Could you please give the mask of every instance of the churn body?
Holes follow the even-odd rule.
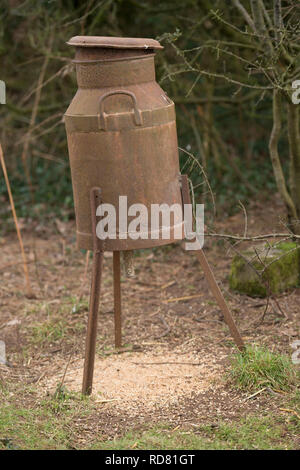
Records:
[[[134,204],[144,204],[151,214],[150,204],[181,204],[180,177],[174,104],[156,82],[154,60],[155,50],[162,48],[158,42],[152,39],[116,38],[76,36],[67,43],[76,47],[75,59],[78,90],[65,115],[77,227],[77,244],[79,248],[93,249],[90,204],[90,188],[101,187],[102,202],[111,204],[115,207],[118,217],[119,196],[127,196],[128,207]],[[104,249],[115,251],[152,247],[174,242],[174,230],[178,239],[178,227],[183,239],[183,222],[171,218],[169,238],[161,238],[161,227],[158,234],[151,233],[150,217],[146,226],[142,228],[143,238],[133,239],[118,231],[116,239],[105,239]]]

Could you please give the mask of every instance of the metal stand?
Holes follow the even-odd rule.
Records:
[[[122,344],[121,321],[121,278],[120,255],[120,251],[113,251],[113,262],[114,284],[114,310],[115,332],[115,347],[120,348]]]
[[[100,288],[102,271],[103,253],[104,249],[101,241],[96,234],[96,210],[101,201],[101,190],[98,188],[92,188],[90,195],[90,201],[92,222],[93,244],[94,255],[93,260],[92,281],[88,322],[87,331],[84,368],[82,391],[83,394],[91,394],[92,389],[97,330],[97,322],[99,306]],[[245,346],[234,320],[227,305],[224,297],[215,279],[214,275],[202,250],[197,250],[196,253],[201,265],[210,288],[215,297],[233,338],[239,350],[244,350]],[[115,331],[115,347],[120,348],[122,344],[121,323],[121,279],[120,256],[120,251],[113,251],[113,258],[114,288],[114,309]],[[181,182],[182,200],[183,206],[191,203],[187,175],[182,175]]]
[[[103,257],[103,248],[100,239],[97,238],[96,233],[96,209],[101,202],[101,190],[98,188],[92,188],[90,194],[90,203],[92,218],[93,248],[94,253],[93,257],[92,280],[90,299],[88,322],[87,331],[85,353],[84,371],[83,375],[82,394],[91,394],[93,378],[97,331],[97,324],[99,305]]]
[[[91,394],[92,389],[97,332],[97,326],[99,305],[101,282],[102,273],[103,255],[104,249],[101,241],[96,234],[96,210],[101,201],[101,192],[100,188],[92,188],[90,194],[90,203],[92,224],[93,244],[93,249],[94,253],[93,257],[92,280],[89,309],[86,341],[83,379],[82,388],[82,393],[87,395]],[[113,258],[114,286],[114,309],[115,331],[115,347],[120,348],[122,344],[121,325],[121,278],[120,255],[120,251],[113,251]]]
[[[232,336],[239,350],[244,350],[245,346],[241,336],[235,323],[227,304],[223,295],[216,281],[213,273],[209,265],[204,253],[201,249],[196,251],[196,253],[201,265],[205,276],[211,290],[223,314],[225,320],[228,326]],[[184,204],[191,204],[188,180],[187,175],[182,175],[181,180],[182,187],[181,185],[183,207],[184,209]]]

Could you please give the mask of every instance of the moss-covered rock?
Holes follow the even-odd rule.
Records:
[[[278,293],[299,285],[299,277],[300,248],[296,243],[290,242],[282,242],[271,247],[266,244],[256,248],[242,252],[241,255],[236,255],[232,262],[229,280],[231,289],[255,297],[264,297],[268,294],[267,284],[271,293]]]

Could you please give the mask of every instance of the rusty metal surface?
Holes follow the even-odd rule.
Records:
[[[114,315],[115,337],[115,347],[119,349],[122,345],[122,339],[121,306],[121,274],[120,255],[120,251],[113,251],[113,271],[114,293]]]
[[[96,208],[101,201],[101,190],[98,188],[92,188],[90,192],[90,213],[93,214],[92,218],[93,244],[94,254],[93,258],[92,281],[89,310],[86,340],[85,355],[82,391],[83,394],[91,394],[92,390],[95,355],[96,345],[97,327],[101,281],[102,274],[103,252],[101,241],[96,236]]]
[[[98,126],[99,130],[108,131],[107,120],[108,114],[104,110],[104,101],[109,97],[115,95],[123,95],[130,96],[132,100],[132,103],[134,114],[133,118],[136,125],[141,126],[143,125],[143,120],[141,112],[139,108],[138,108],[136,96],[133,92],[126,90],[114,90],[108,92],[101,96],[99,103]]]
[[[143,39],[121,38],[91,38],[82,37],[70,39],[69,44],[77,46],[75,58],[78,84],[79,88],[65,115],[73,188],[77,228],[77,243],[79,248],[93,250],[92,224],[89,206],[89,189],[94,186],[101,187],[103,202],[113,204],[116,209],[118,219],[119,195],[128,196],[128,206],[138,203],[145,204],[150,214],[151,204],[181,204],[181,196],[179,178],[179,165],[174,105],[155,81],[154,50],[159,48],[157,41],[149,43]],[[153,239],[149,220],[148,226],[142,228],[148,235],[148,239],[121,239],[118,232],[116,240],[107,239],[104,244],[105,251],[130,250],[168,244],[174,241],[175,222],[171,221],[169,239],[162,239],[161,234],[164,227],[160,227],[158,239]],[[179,226],[183,235],[183,222]]]
[[[74,36],[66,43],[73,46],[88,47],[114,48],[123,49],[163,49],[159,42],[151,38],[135,38],[113,37],[89,36]]]
[[[79,87],[79,91],[84,90],[89,90],[89,94],[85,92],[85,96],[96,96],[100,97],[99,92],[99,88],[105,92],[104,88],[107,87],[112,90],[117,88],[143,84],[143,87],[152,82],[152,88],[155,86],[154,55],[147,55],[140,57],[123,57],[116,59],[111,59],[87,61],[75,61],[76,68],[77,82]],[[147,95],[142,98],[145,108],[147,105]],[[148,97],[153,109],[153,91],[151,91],[152,98]],[[82,102],[79,101],[79,96],[77,96],[77,101],[82,107]],[[123,99],[120,104],[124,103]]]

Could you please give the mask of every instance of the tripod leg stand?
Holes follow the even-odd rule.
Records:
[[[96,347],[97,327],[100,293],[100,289],[102,273],[103,255],[103,250],[101,244],[101,240],[96,237],[96,207],[100,204],[101,192],[100,188],[92,188],[90,195],[90,201],[92,221],[93,245],[94,254],[93,255],[92,282],[90,298],[89,312],[88,321],[86,341],[84,369],[82,388],[82,393],[89,395],[92,391],[92,386],[94,369],[95,351]]]
[[[115,348],[119,348],[122,346],[121,315],[121,279],[120,256],[120,251],[113,251],[113,260],[114,292],[114,312],[115,334]]]
[[[92,390],[96,344],[98,312],[99,308],[101,278],[102,274],[103,253],[104,249],[102,241],[96,237],[96,210],[101,201],[101,192],[100,188],[92,188],[90,195],[90,201],[92,221],[93,245],[94,256],[93,258],[92,281],[87,331],[82,389],[82,394],[91,394]],[[242,351],[245,347],[243,340],[236,325],[222,293],[217,283],[203,251],[201,249],[196,251],[197,256],[199,260],[210,288],[215,297],[237,347]],[[121,288],[120,251],[113,251],[113,258],[114,284],[114,306],[115,328],[115,348],[121,347]],[[183,206],[191,203],[187,176],[182,174],[182,198]]]
[[[242,338],[236,325],[223,295],[217,283],[213,273],[202,249],[196,250],[196,254],[199,260],[205,276],[211,290],[223,314],[225,320],[229,328],[231,334],[239,350],[244,350],[245,346]],[[185,204],[191,204],[189,188],[187,175],[182,175],[181,183],[182,183],[182,193],[183,209]]]

